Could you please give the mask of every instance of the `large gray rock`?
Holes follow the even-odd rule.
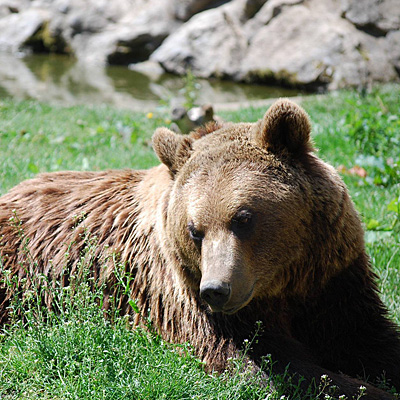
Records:
[[[19,13],[11,13],[0,19],[0,51],[8,51],[15,52],[20,50],[35,34],[43,25],[48,18],[49,14],[46,10],[38,9],[28,9]]]
[[[214,7],[221,4],[221,0],[173,0],[172,5],[173,13],[175,17],[179,20],[186,21],[192,17],[195,14],[208,8]]]
[[[188,22],[169,36],[158,50],[151,55],[150,59],[159,62],[166,71],[184,74],[190,68],[195,75],[202,77],[234,77],[239,72],[242,59],[247,47],[247,41],[240,23],[238,10],[231,6],[236,2],[227,5],[206,11],[195,16]]]
[[[311,87],[326,86],[332,89],[353,85],[365,85],[374,80],[395,80],[397,75],[390,61],[388,55],[380,45],[379,40],[356,30],[353,25],[329,12],[329,8],[324,10],[320,7],[312,7],[300,4],[286,9],[272,18],[253,35],[241,71],[241,79],[274,82],[279,81],[286,85]],[[321,24],[321,15],[325,16]]]
[[[381,36],[392,30],[400,30],[400,0],[342,0],[342,8],[343,16],[350,21],[360,29],[364,30],[369,33],[376,36]]]
[[[29,7],[29,0],[2,0],[0,3],[0,18],[2,18],[10,14],[17,13]]]
[[[71,53],[84,62],[97,65],[139,63],[149,59],[160,64],[168,73],[185,74],[189,68],[196,75],[202,77],[220,77],[236,80],[274,83],[311,88],[323,86],[332,89],[347,86],[364,86],[372,82],[398,79],[400,72],[400,0],[112,0],[2,0],[0,7],[0,50],[17,51],[29,47],[34,50]]]
[[[347,18],[342,17],[343,9],[336,0],[273,0],[253,2],[242,0],[232,0],[231,2],[215,9],[205,11],[195,16],[175,32],[152,54],[151,59],[158,62],[168,71],[183,74],[190,68],[196,75],[206,77],[227,77],[239,80],[273,83],[310,88],[325,87],[332,89],[350,86],[364,86],[375,81],[390,81],[398,78],[395,66],[395,58],[388,47],[388,39],[384,37],[377,37],[359,29]],[[394,21],[397,17],[390,18],[390,9],[398,10],[389,0],[380,3],[381,16],[378,22],[382,24],[389,20]],[[253,10],[249,12],[249,4],[253,5]],[[391,43],[396,43],[393,36]]]
[[[174,19],[172,5],[162,0],[84,0],[34,0],[23,5],[22,0],[8,0],[7,7],[0,8],[3,16],[0,20],[0,49],[10,51],[17,51],[28,45],[34,48],[41,46],[40,50],[58,52],[72,53],[79,59],[96,64],[127,64],[148,59],[150,55],[162,42],[181,22]]]
[[[100,1],[60,0],[58,7],[61,12],[52,22],[51,27],[53,32],[62,31],[66,40],[70,45],[74,53],[79,59],[96,64],[126,64],[146,60],[168,35],[175,26],[171,13],[161,0],[120,0],[111,2],[106,0]]]
[[[246,32],[249,42],[251,42],[255,34],[264,26],[268,24],[272,19],[276,17],[283,12],[289,7],[295,5],[304,3],[305,0],[270,0],[268,1],[263,1],[260,8],[254,13],[247,18],[244,28]],[[253,3],[251,0],[246,3]],[[245,9],[246,11],[246,4]]]
[[[107,57],[107,61],[112,64],[129,64],[135,62],[140,62],[149,59],[150,55],[157,49],[167,36],[176,29],[181,24],[173,19],[171,11],[166,5],[164,0],[157,1],[153,0],[149,4],[150,6],[138,14],[132,11],[126,15],[120,24],[120,28],[116,30],[118,37],[114,50]],[[161,14],[164,18],[159,18]]]
[[[400,31],[393,31],[388,33],[386,43],[385,43],[387,47],[387,53],[389,54],[390,58],[390,59],[396,70],[399,75],[400,75]]]

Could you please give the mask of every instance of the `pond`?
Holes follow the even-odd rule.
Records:
[[[154,77],[131,70],[125,67],[111,66],[106,68],[84,65],[69,57],[58,55],[32,55],[21,58],[10,54],[0,53],[0,98],[11,97],[17,99],[34,99],[55,104],[69,105],[84,104],[90,105],[101,104],[107,104],[117,107],[147,112],[162,104],[170,104],[174,101],[178,102],[182,100],[185,83],[183,78],[167,74]],[[240,103],[283,96],[295,96],[300,92],[292,90],[259,85],[241,84],[228,81],[198,79],[195,83],[198,87],[197,99],[199,104],[210,103],[214,104],[227,103]]]

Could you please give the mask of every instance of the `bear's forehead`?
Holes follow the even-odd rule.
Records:
[[[216,131],[204,136],[200,139],[196,140],[193,145],[193,149],[196,151],[202,151],[212,149],[217,149],[233,143],[239,144],[243,144],[247,143],[251,140],[254,124],[246,123],[239,123],[237,124],[230,124]]]
[[[281,214],[287,212],[293,207],[293,203],[296,199],[297,190],[286,186],[279,182],[269,182],[259,175],[260,182],[247,180],[245,174],[236,178],[231,177],[230,179],[211,179],[201,186],[196,184],[196,180],[189,182],[180,199],[185,198],[187,220],[193,221],[196,226],[200,228],[223,225],[230,222],[239,211],[244,210],[248,210],[254,215],[259,215],[268,216],[269,221],[278,219]]]
[[[188,206],[188,214],[196,221],[200,219],[205,221],[204,215],[208,215],[211,210],[214,218],[221,220],[229,220],[241,209],[250,209],[254,211],[261,207],[266,212],[275,213],[277,204],[287,203],[298,190],[297,184],[287,177],[290,173],[276,168],[269,170],[250,160],[243,161],[239,159],[231,163],[226,163],[222,160],[212,165],[204,165],[192,170],[190,174],[185,181],[177,182],[177,198],[185,198]]]
[[[274,168],[283,169],[287,169],[288,165],[281,159],[265,148],[258,146],[254,136],[259,127],[259,123],[239,123],[229,125],[205,136],[195,141],[192,146],[193,152],[189,160],[192,168],[223,168],[226,164],[230,168],[235,169],[239,169],[249,164],[256,166],[262,169],[266,168],[270,170]]]
[[[194,142],[192,153],[178,174],[175,184],[175,192],[190,197],[189,204],[203,204],[210,207],[212,203],[225,203],[225,210],[231,208],[235,210],[242,204],[247,203],[251,205],[265,198],[275,199],[280,197],[284,198],[290,191],[296,190],[296,171],[286,162],[267,150],[258,146],[252,139],[252,132],[253,124],[234,124],[235,129],[222,129]]]
[[[203,181],[207,180],[216,184],[214,185],[225,186],[231,182],[239,185],[244,184],[248,181],[255,181],[268,179],[272,180],[276,179],[284,183],[291,180],[292,172],[292,167],[275,155],[257,146],[250,140],[227,140],[212,143],[209,145],[204,144],[200,147],[196,148],[185,164],[181,172],[180,180],[181,184],[194,179],[198,181]]]

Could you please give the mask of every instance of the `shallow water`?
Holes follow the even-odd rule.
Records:
[[[105,68],[84,65],[69,57],[58,55],[33,55],[22,58],[0,52],[0,98],[9,97],[17,99],[34,99],[55,104],[70,105],[82,104],[91,105],[106,104],[121,108],[144,111],[151,111],[161,104],[172,104],[182,102],[183,96],[184,80],[180,77],[166,74],[155,78],[130,70],[126,67],[112,66]],[[259,100],[283,96],[292,96],[299,95],[298,91],[266,86],[241,84],[227,81],[211,80],[197,80],[198,92],[197,103],[201,104],[208,103],[216,104],[221,103],[242,103],[253,100]]]

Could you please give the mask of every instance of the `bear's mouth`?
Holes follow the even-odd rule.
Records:
[[[238,306],[240,307],[235,307],[225,310],[221,310],[221,312],[225,314],[230,315],[234,314],[242,308],[244,307],[242,306]]]
[[[237,304],[234,306],[229,308],[218,310],[225,314],[230,315],[235,314],[235,313],[249,304],[253,297],[254,290],[255,284],[253,284],[248,294],[242,302],[239,303],[241,304]]]

